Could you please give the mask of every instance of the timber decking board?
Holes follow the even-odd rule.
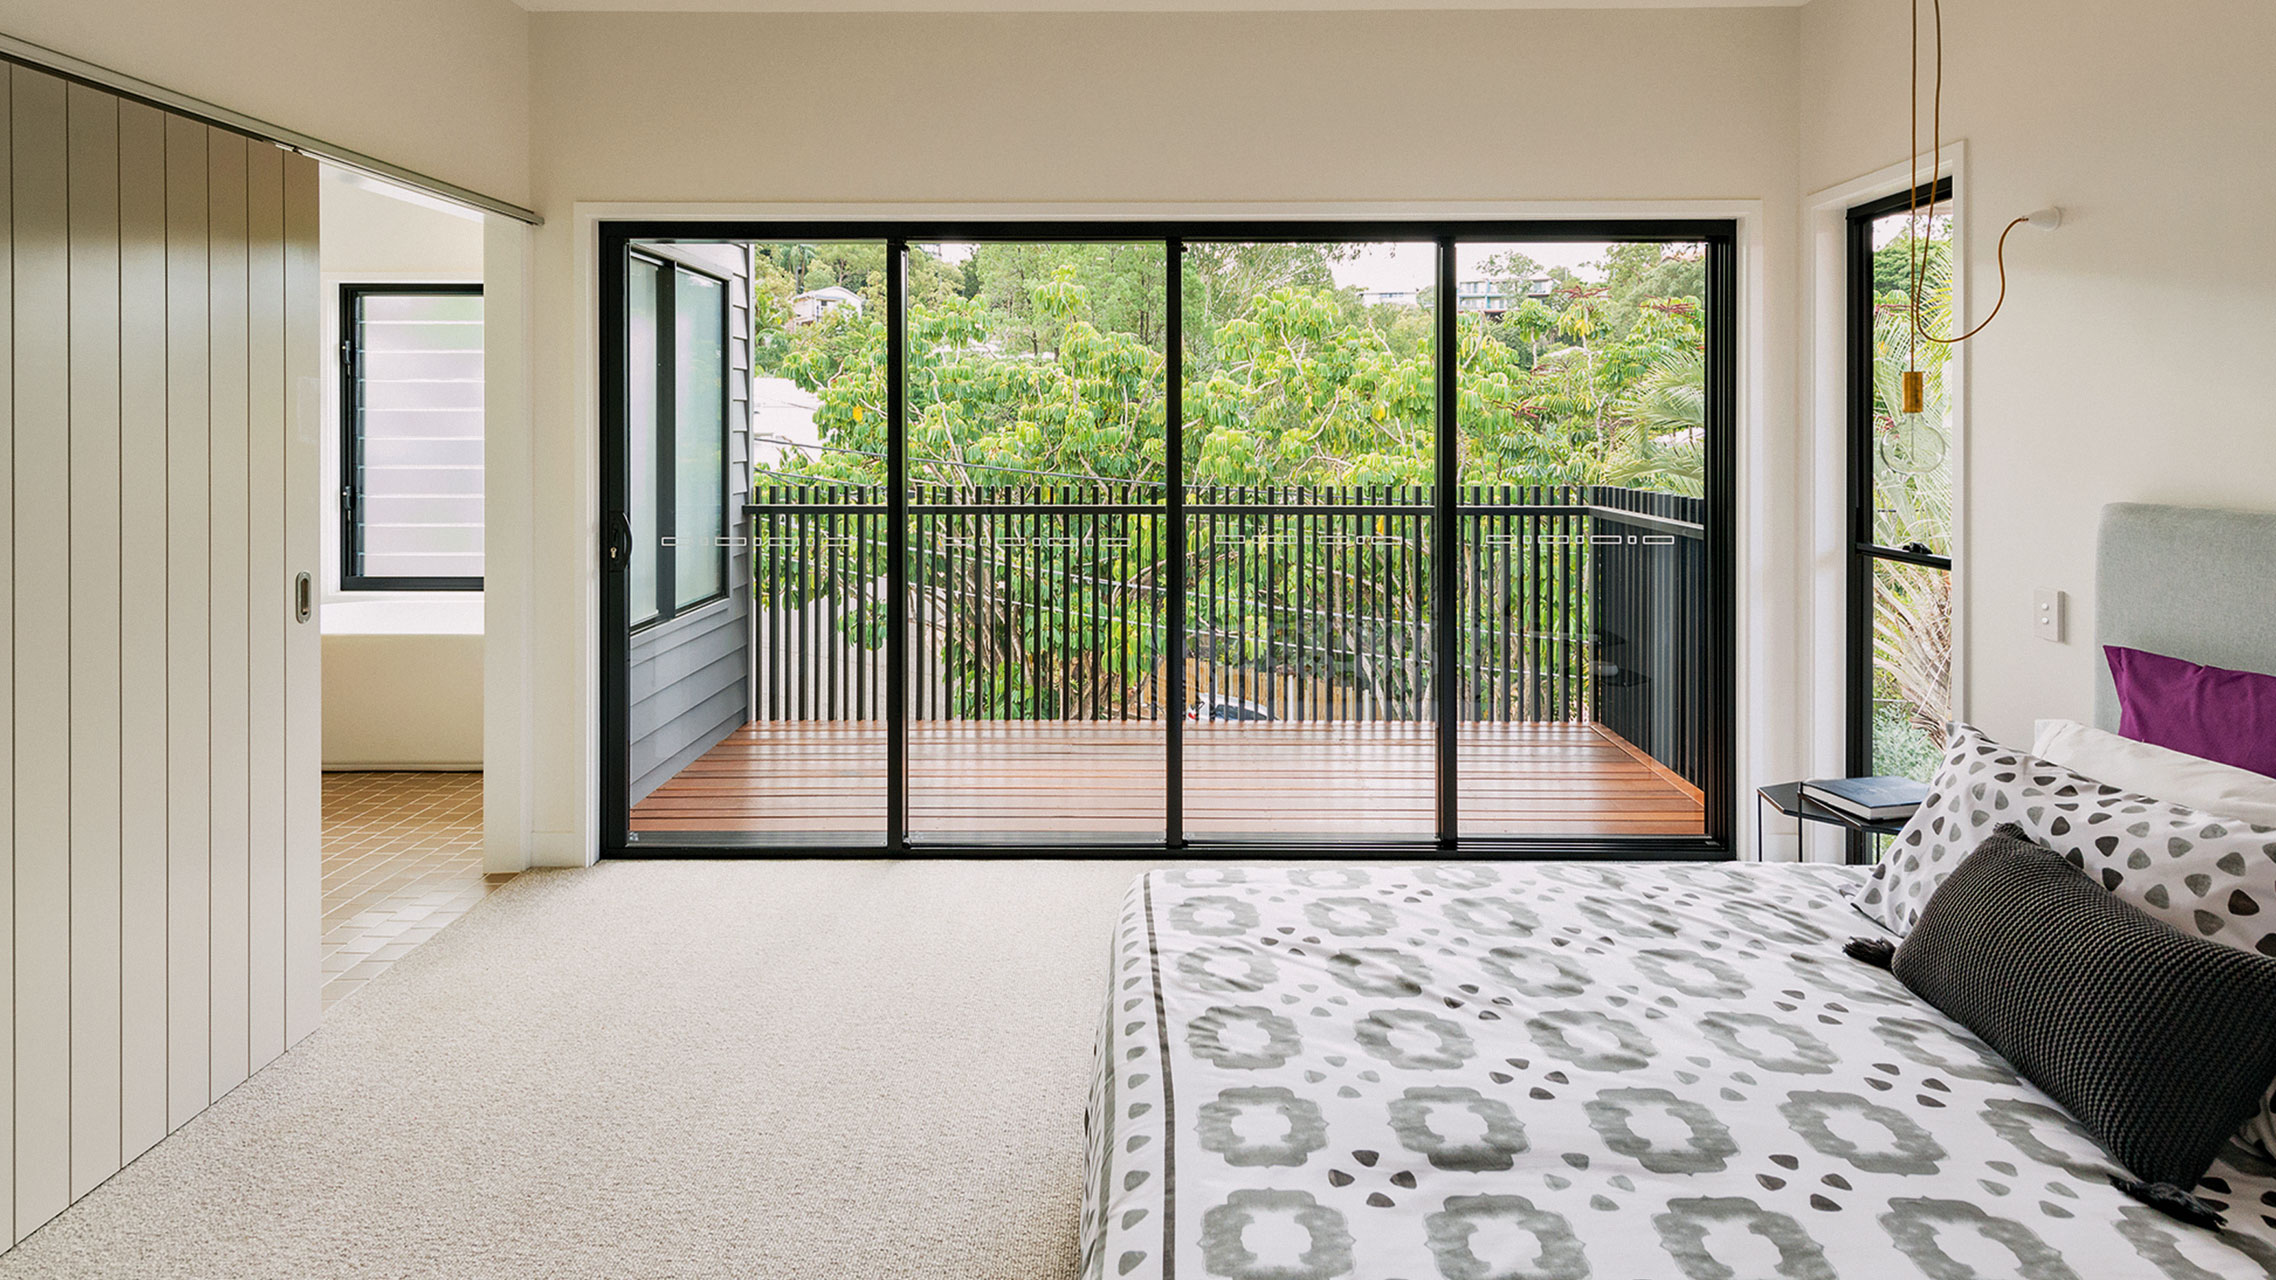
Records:
[[[912,837],[1068,834],[1158,838],[1164,821],[1163,726],[1158,722],[915,722],[910,729],[909,826]],[[1186,830],[1194,837],[1266,835],[1429,836],[1435,816],[1433,726],[1414,722],[1279,723],[1186,724]],[[747,722],[632,808],[633,833],[845,834],[861,843],[884,830],[884,727],[875,721]],[[1465,724],[1457,734],[1465,835],[1698,835],[1704,831],[1702,807],[1694,797],[1590,725]]]

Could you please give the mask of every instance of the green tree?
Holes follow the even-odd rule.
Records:
[[[923,485],[1064,494],[1156,503],[1167,481],[1163,254],[1154,246],[985,245],[954,266],[913,254],[912,273],[938,283],[911,289],[906,385],[910,479]],[[1191,483],[1228,487],[1429,486],[1435,475],[1434,321],[1423,307],[1362,306],[1356,291],[1336,288],[1332,265],[1355,250],[1335,245],[1194,245],[1187,255],[1184,453]],[[1650,295],[1648,288],[1704,279],[1700,264],[1670,253],[1613,254],[1613,284],[1591,284],[1561,272],[1557,289],[1496,320],[1465,314],[1456,323],[1462,481],[1486,486],[1615,483],[1697,494],[1703,479],[1704,334],[1699,294]],[[1414,564],[1366,537],[1327,551],[1213,533],[1196,534],[1197,565],[1247,567],[1239,576],[1320,600],[1330,585],[1357,609],[1315,623],[1330,632],[1298,652],[1366,655],[1304,675],[1368,692],[1377,707],[1414,709],[1427,690],[1425,656],[1407,641],[1421,630],[1401,612],[1421,597]],[[813,480],[880,485],[886,441],[883,306],[875,305],[760,334],[762,349],[780,349],[777,369],[817,395],[816,425],[828,449],[781,465]],[[1087,648],[1100,632],[1052,634],[1000,626],[981,610],[948,646],[957,705],[1063,715],[1101,681],[1146,680],[1160,642],[1145,615],[1116,613],[1112,656]],[[1039,617],[1137,607],[1096,598],[1098,582],[1148,584],[1159,566],[1158,531],[1132,544],[1082,541],[1057,579],[1028,578],[1019,555],[959,557],[928,549],[926,582],[980,599],[1041,600]],[[1217,660],[1277,671],[1292,661],[1264,603],[1254,599],[1207,637]],[[880,274],[882,261],[824,246],[806,266],[806,280]],[[1051,517],[1025,515],[988,524],[981,540],[1045,536]],[[773,254],[767,291],[781,293],[797,254]],[[848,626],[866,644],[881,632],[864,616]],[[1511,255],[1497,269],[1538,275],[1530,260]]]

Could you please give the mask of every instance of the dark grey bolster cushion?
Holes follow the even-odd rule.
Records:
[[[2002,827],[1957,867],[1928,901],[1915,928],[1895,950],[1890,968],[1906,986],[1978,1035],[2081,1122],[2141,1182],[2191,1190],[2276,1076],[2276,960],[2184,933],[2126,903],[2011,825]]]

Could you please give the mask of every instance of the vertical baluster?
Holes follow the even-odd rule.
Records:
[[[1088,499],[1093,512],[1087,518],[1087,531],[1081,545],[1082,611],[1078,621],[1083,637],[1083,700],[1087,719],[1103,719],[1101,701],[1110,697],[1119,711],[1127,697],[1128,678],[1118,671],[1111,690],[1104,684],[1106,665],[1098,646],[1106,637],[1100,626],[1110,610],[1128,621],[1128,605],[1108,602],[1105,590],[1110,582],[1125,582],[1129,569],[1119,562],[1129,555],[1132,531],[1129,514],[1098,510],[1114,501],[1106,486],[1094,486]],[[1114,543],[1126,544],[1118,555]],[[1130,719],[1126,712],[1115,719]],[[1116,592],[1116,601],[1127,593]]]
[[[754,550],[756,571],[764,574],[766,610],[763,618],[765,657],[762,685],[765,713],[762,718],[772,721],[782,719],[779,686],[782,657],[779,631],[781,603],[778,581],[779,565],[779,515],[777,486],[769,483],[760,489],[763,510],[760,525],[763,535]]]
[[[1581,711],[1578,669],[1582,639],[1575,631],[1579,620],[1575,605],[1579,569],[1594,547],[1587,540],[1593,532],[1593,524],[1569,514],[1564,517],[1568,532],[1564,562],[1559,581],[1560,642],[1561,720],[1570,722],[1578,719]],[[1560,500],[1569,509],[1577,500],[1575,490],[1567,485]]]
[[[760,674],[761,720],[780,719],[775,691],[776,669],[779,660],[779,648],[775,638],[775,627],[780,604],[774,584],[775,563],[774,532],[776,520],[774,485],[758,485],[754,495],[762,511],[754,524],[753,568],[755,580],[760,583],[764,609],[761,619],[762,664]]]
[[[1342,485],[1329,487],[1330,514],[1325,518],[1335,564],[1330,608],[1334,629],[1330,631],[1331,641],[1342,640],[1337,653],[1338,666],[1348,674],[1338,691],[1338,724],[1360,718],[1362,710],[1361,698],[1365,683],[1365,656],[1363,642],[1358,634],[1357,606],[1353,598],[1355,584],[1351,570],[1354,550],[1347,517],[1340,511],[1346,490]]]
[[[827,599],[828,633],[826,718],[835,721],[841,718],[841,697],[843,645],[843,625],[838,544],[842,518],[832,509],[824,523],[823,591]],[[825,496],[834,506],[840,496],[834,492]]]
[[[1276,720],[1280,718],[1278,691],[1279,641],[1279,562],[1277,540],[1282,521],[1272,509],[1272,490],[1260,490],[1260,503],[1264,509],[1260,539],[1260,572],[1263,609],[1262,642],[1259,664],[1260,699],[1266,715]]]
[[[1055,716],[1065,715],[1064,614],[1067,581],[1064,540],[1072,519],[1065,509],[1065,501],[1054,486],[1049,495],[1048,508],[1035,516],[1039,532],[1039,548],[1046,571],[1038,581],[1039,650],[1044,656],[1047,673],[1044,687],[1049,693],[1049,704]],[[1030,715],[1041,716],[1045,710],[1045,699],[1039,697]]]
[[[1191,701],[1196,706],[1214,701],[1218,679],[1218,665],[1222,657],[1218,634],[1221,628],[1223,563],[1220,552],[1226,517],[1213,512],[1201,521],[1208,534],[1203,540],[1196,578],[1201,587],[1205,627],[1197,634],[1203,643],[1202,668],[1194,682]],[[1209,491],[1212,503],[1221,503],[1221,488],[1213,486]]]
[[[1409,505],[1424,509],[1412,514],[1413,534],[1406,547],[1402,547],[1407,565],[1408,596],[1413,612],[1413,675],[1407,679],[1407,717],[1411,720],[1436,720],[1436,682],[1451,679],[1454,672],[1440,672],[1436,659],[1438,649],[1432,640],[1432,632],[1448,623],[1448,610],[1461,607],[1461,592],[1454,592],[1454,599],[1438,599],[1438,582],[1429,570],[1435,532],[1428,520],[1433,495],[1425,485],[1413,485],[1409,491]]]
[[[1558,532],[1552,543],[1552,571],[1549,578],[1549,603],[1554,629],[1549,633],[1550,655],[1550,703],[1552,719],[1561,723],[1569,719],[1567,666],[1570,617],[1566,610],[1566,591],[1574,531],[1570,515],[1564,512],[1568,490],[1562,485],[1552,487],[1549,500],[1560,509],[1552,522]]]
[[[1311,576],[1311,516],[1296,515],[1295,524],[1295,685],[1288,710],[1299,723],[1318,716],[1311,689],[1311,676],[1313,640],[1313,580]],[[1300,510],[1311,503],[1311,491],[1298,486],[1291,500]]]
[[[1480,609],[1480,563],[1477,531],[1458,509],[1455,525],[1466,578],[1463,588],[1465,603],[1457,636],[1465,677],[1459,698],[1463,719],[1478,720],[1483,690],[1483,648],[1476,633],[1482,616]],[[1457,489],[1457,505],[1466,499],[1472,506],[1477,503],[1474,489]]]
[[[937,514],[909,520],[908,528],[912,546],[927,547],[902,569],[903,587],[909,598],[906,641],[909,673],[903,684],[911,721],[922,716],[931,677],[932,660],[928,646],[941,625],[943,605],[937,590],[937,579],[943,565],[938,539],[942,522]],[[863,563],[866,568],[873,532],[872,517],[865,512],[863,519]],[[910,504],[932,501],[923,485],[910,485],[905,496]],[[870,718],[879,700],[876,689],[882,681],[872,679],[863,718]],[[864,573],[864,600],[866,605],[869,579]]]
[[[806,607],[806,583],[807,531],[812,515],[803,509],[808,501],[808,486],[801,484],[794,489],[794,514],[789,535],[792,541],[788,570],[787,597],[796,603],[789,622],[794,632],[795,662],[792,692],[795,719],[803,721],[812,719],[807,694],[813,658],[808,635],[808,611]]]
[[[1495,692],[1496,720],[1507,721],[1511,716],[1511,667],[1513,660],[1511,628],[1512,590],[1512,557],[1517,531],[1515,519],[1505,512],[1496,518],[1497,540],[1496,572],[1497,625]],[[1512,504],[1509,485],[1501,485],[1496,490],[1498,504],[1506,508]]]
[[[1528,721],[1538,723],[1547,719],[1545,694],[1542,684],[1545,674],[1542,638],[1542,583],[1547,567],[1547,545],[1545,539],[1550,536],[1548,525],[1541,512],[1541,486],[1525,486],[1528,531],[1525,547],[1527,559],[1524,587],[1524,635],[1522,641],[1526,662],[1525,696]]]

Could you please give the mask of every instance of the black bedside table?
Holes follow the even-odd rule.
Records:
[[[1786,816],[1802,821],[1823,823],[1866,835],[1894,835],[1900,832],[1910,817],[1876,821],[1861,819],[1806,799],[1800,794],[1801,782],[1791,782],[1758,788],[1757,861],[1763,858],[1763,820],[1762,806],[1766,804]],[[1844,860],[1853,865],[1864,865],[1853,855]]]

